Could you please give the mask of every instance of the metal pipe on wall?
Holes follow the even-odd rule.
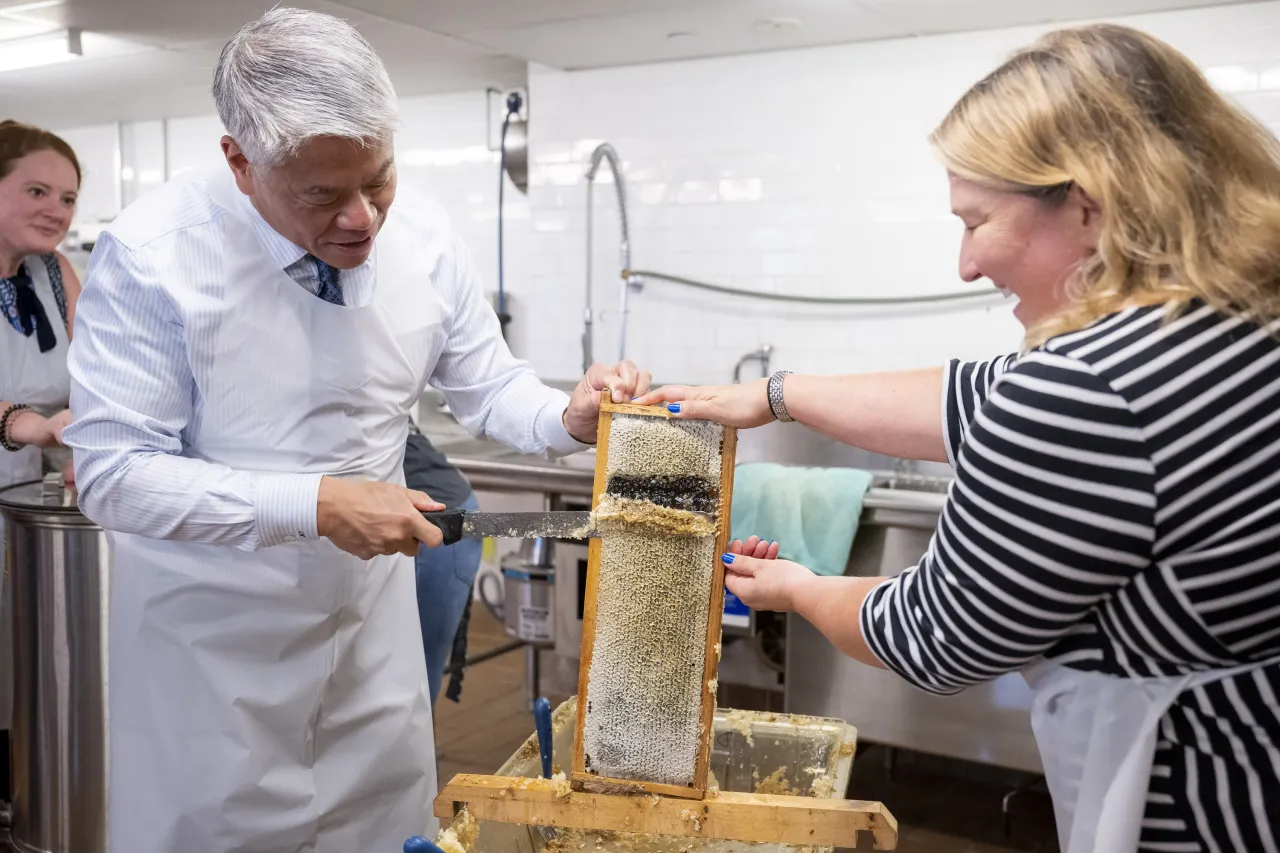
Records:
[[[161,140],[162,162],[162,182],[168,182],[171,176],[170,171],[169,123],[167,117],[161,119]]]
[[[582,338],[582,370],[584,375],[588,372],[593,361],[594,344],[593,339],[594,306],[593,293],[593,266],[592,257],[593,235],[592,228],[593,218],[592,214],[594,202],[593,197],[594,180],[587,179],[586,247],[586,270],[585,295],[583,319],[584,327]]]
[[[731,295],[763,300],[813,305],[840,306],[886,306],[942,303],[978,299],[996,300],[1006,298],[1005,294],[993,288],[983,288],[960,291],[897,297],[824,297],[774,293],[724,286],[654,271],[635,271],[634,276],[638,278],[659,280],[695,289],[726,295]]]
[[[826,306],[890,306],[919,305],[991,299],[1001,295],[997,290],[987,288],[899,297],[831,297],[778,294],[735,288],[653,271],[635,271],[631,264],[629,228],[626,203],[626,189],[619,157],[611,144],[604,142],[593,150],[587,172],[586,259],[586,279],[583,321],[582,348],[584,373],[590,368],[594,354],[593,240],[594,189],[595,179],[602,162],[607,162],[613,176],[619,208],[621,237],[620,252],[621,277],[619,361],[626,358],[629,294],[633,288],[638,290],[644,280],[650,278],[698,290],[762,300]]]
[[[125,183],[123,175],[125,138],[124,123],[117,120],[115,125],[116,142],[113,161],[115,176],[113,184],[115,199],[115,215],[119,214],[125,207]]]

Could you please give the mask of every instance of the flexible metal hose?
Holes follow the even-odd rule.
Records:
[[[627,194],[620,161],[616,151],[610,143],[601,143],[592,153],[586,177],[589,183],[594,181],[602,161],[607,161],[613,177],[619,208],[621,236],[620,257],[621,267],[624,273],[629,272],[631,267],[629,228],[626,199]]]
[[[621,276],[619,361],[626,357],[627,330],[629,309],[629,294],[632,276],[630,245],[625,182],[617,152],[610,143],[601,143],[592,153],[587,173],[587,294],[583,342],[584,356],[584,370],[588,368],[592,359],[592,290],[591,266],[592,244],[593,188],[596,176],[602,161],[607,162],[613,177],[618,204],[621,235],[620,256]]]
[[[632,275],[648,280],[660,280],[683,286],[715,293],[765,300],[818,305],[871,306],[929,304],[985,298],[993,299],[1001,296],[1000,292],[992,288],[901,297],[827,297],[778,294],[729,287],[648,270],[637,270]]]

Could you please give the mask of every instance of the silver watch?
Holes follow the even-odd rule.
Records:
[[[774,373],[770,378],[767,385],[768,402],[773,415],[780,422],[793,422],[794,418],[789,415],[785,405],[783,390],[783,383],[785,376],[790,375],[793,371],[781,370]]]

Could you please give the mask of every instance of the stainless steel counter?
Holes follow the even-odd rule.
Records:
[[[442,450],[451,462],[461,470],[475,490],[507,492],[531,492],[553,495],[591,497],[594,476],[594,451],[561,460],[551,461],[535,456],[516,453],[489,452],[477,447],[455,448],[443,445]]]
[[[460,469],[476,491],[540,493],[584,497],[591,495],[595,457],[593,450],[553,460],[531,454],[525,454],[490,439],[473,437],[443,408],[441,399],[429,391],[420,401],[418,424],[424,435]]]

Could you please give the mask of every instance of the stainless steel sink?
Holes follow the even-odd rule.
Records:
[[[522,455],[517,451],[492,440],[484,438],[467,438],[455,441],[446,440],[436,444],[436,448],[450,457],[459,457],[483,459],[497,459],[505,457],[518,457]]]
[[[873,489],[881,489],[899,492],[908,491],[935,494],[947,494],[951,481],[950,474],[942,476],[913,473],[905,473],[898,471],[877,472],[873,485]]]
[[[883,483],[897,483],[884,488],[912,488],[914,480],[920,480],[924,491],[938,491],[938,486],[927,481],[951,476],[950,466],[940,463],[905,460],[846,445],[794,423],[773,422],[760,427],[738,431],[737,463],[767,462],[814,467],[845,467],[884,473]],[[945,483],[940,489],[945,492]]]

